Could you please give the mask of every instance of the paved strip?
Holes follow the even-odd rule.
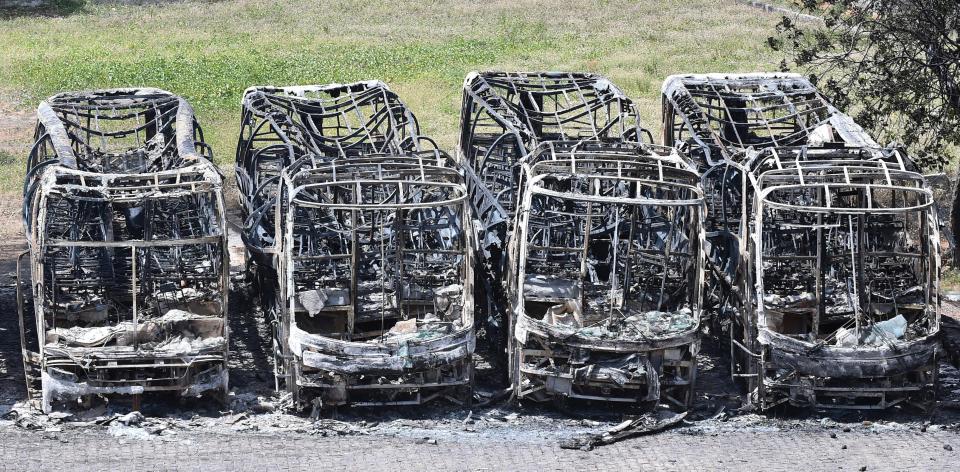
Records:
[[[720,434],[689,435],[674,431],[632,439],[590,451],[566,450],[549,443],[460,439],[429,444],[412,438],[373,436],[346,436],[328,437],[297,435],[205,434],[177,435],[175,441],[122,439],[97,431],[90,432],[48,433],[9,429],[0,433],[0,470],[165,470],[190,471],[245,470],[353,470],[376,471],[421,470],[506,470],[529,471],[557,470],[704,471],[727,470],[761,471],[844,470],[958,470],[957,454],[944,448],[945,443],[960,446],[957,433],[950,431],[837,432],[833,439],[827,430],[791,430],[772,432],[727,432]]]

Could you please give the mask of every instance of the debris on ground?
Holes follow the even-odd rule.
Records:
[[[612,444],[621,440],[637,436],[659,432],[677,425],[687,416],[687,412],[678,413],[667,410],[656,410],[642,415],[638,417],[629,419],[604,432],[584,437],[572,439],[560,442],[560,447],[566,449],[590,450],[599,446]]]

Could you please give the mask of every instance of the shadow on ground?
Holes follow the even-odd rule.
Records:
[[[0,0],[0,20],[27,17],[64,17],[76,14],[82,13],[87,5],[87,1],[83,0]]]
[[[26,393],[23,374],[23,368],[19,332],[19,322],[16,299],[16,280],[15,276],[16,258],[24,245],[20,242],[0,243],[0,403],[7,403],[25,398]]]

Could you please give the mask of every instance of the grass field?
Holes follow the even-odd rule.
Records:
[[[668,74],[686,72],[775,70],[780,58],[766,48],[765,41],[779,17],[726,0],[606,1],[575,2],[555,1],[534,2],[521,0],[473,1],[390,0],[378,2],[323,1],[319,2],[242,0],[233,2],[176,2],[142,6],[91,4],[61,17],[22,16],[0,21],[0,98],[9,97],[7,108],[32,109],[43,98],[58,91],[121,86],[156,86],[183,95],[193,103],[221,164],[232,162],[238,126],[240,94],[245,87],[257,84],[281,85],[376,79],[387,82],[417,114],[425,130],[450,149],[455,144],[462,80],[467,72],[475,69],[584,70],[606,74],[638,102],[647,127],[659,128],[659,86]],[[0,141],[0,190],[17,189],[30,134]]]

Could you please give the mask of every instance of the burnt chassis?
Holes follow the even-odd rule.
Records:
[[[936,381],[935,350],[928,363],[910,371],[910,386],[903,386],[905,375],[866,377],[852,364],[858,355],[826,349],[818,342],[815,350],[831,353],[818,359],[822,376],[802,376],[791,385],[784,381],[776,388],[759,389],[761,365],[773,366],[783,358],[773,359],[758,346],[757,304],[753,286],[744,281],[756,276],[755,249],[751,237],[754,199],[756,195],[755,179],[773,164],[782,168],[801,168],[800,160],[816,169],[873,166],[918,173],[912,161],[895,149],[882,149],[858,124],[834,107],[805,79],[797,74],[714,74],[670,76],[663,85],[663,142],[688,152],[702,171],[702,183],[708,202],[707,230],[708,250],[708,295],[713,329],[729,331],[733,378],[744,381],[750,394],[745,400],[758,402],[763,409],[786,402],[823,408],[884,408],[908,400],[926,405]],[[875,362],[888,363],[900,358],[895,352],[872,352]],[[929,264],[923,271],[936,278],[939,265]],[[926,302],[927,309],[940,305],[935,292]],[[810,349],[800,349],[791,341],[791,352],[810,356]],[[921,358],[930,352],[925,346]]]
[[[350,159],[372,154],[400,154],[421,150],[424,143],[430,148],[436,148],[431,139],[420,135],[417,119],[395,93],[380,81],[365,81],[356,83],[282,87],[268,86],[254,86],[247,89],[241,102],[241,126],[237,149],[235,171],[241,198],[241,217],[245,223],[242,235],[247,253],[248,272],[254,277],[269,322],[277,334],[279,318],[277,300],[279,252],[276,232],[278,213],[275,207],[281,173],[287,169],[304,169],[336,159]],[[283,377],[279,343],[274,344],[278,380]]]
[[[462,405],[472,400],[474,334],[473,319],[472,231],[463,181],[451,158],[437,150],[399,156],[374,156],[338,161],[283,176],[284,242],[280,286],[284,308],[281,323],[287,387],[299,404],[305,402],[304,391],[316,392],[312,399],[322,406],[347,404],[358,406],[421,404],[441,396]],[[447,308],[453,318],[448,332],[426,337],[391,339],[386,337],[402,318],[420,323],[440,309],[436,295],[450,285],[459,284],[459,303]],[[335,299],[339,293],[343,300],[331,302],[309,317],[322,316],[342,324],[328,333],[310,332],[303,326],[311,324],[298,290],[317,285]],[[372,283],[379,286],[379,292],[363,285]],[[433,294],[434,300],[422,297],[422,292]]]
[[[652,141],[652,134],[639,124],[639,113],[631,100],[609,80],[596,74],[569,72],[475,72],[468,74],[464,81],[460,125],[460,138],[457,158],[463,169],[476,226],[478,247],[477,270],[478,278],[477,291],[479,326],[483,326],[493,355],[491,360],[503,374],[508,371],[506,350],[509,337],[506,310],[508,303],[504,280],[514,215],[522,190],[522,164],[539,145],[552,142],[561,147],[568,147],[580,142],[589,143],[582,146],[627,146]]]
[[[115,89],[59,94],[39,104],[36,142],[29,157],[27,180],[24,187],[24,221],[29,250],[18,258],[17,302],[28,392],[34,395],[39,380],[43,410],[49,412],[55,402],[101,395],[170,391],[193,397],[214,390],[225,399],[228,389],[226,310],[229,285],[222,180],[187,101],[158,89]],[[124,346],[108,340],[97,346],[61,342],[57,324],[125,330],[133,336]],[[177,337],[177,329],[192,330],[211,343],[170,349],[163,338],[148,340],[144,333]],[[87,322],[91,300],[99,301],[94,311],[103,311],[104,318]],[[155,316],[165,309],[176,314],[176,320]],[[30,277],[24,275],[23,259],[29,255]],[[29,298],[23,283],[30,279]]]
[[[755,174],[753,208],[755,219],[750,229],[755,260],[748,261],[744,289],[754,280],[756,288],[750,305],[755,307],[756,344],[749,356],[755,358],[758,377],[755,399],[764,410],[784,402],[818,408],[883,409],[905,402],[928,410],[933,406],[937,380],[937,357],[939,326],[939,228],[931,191],[922,175],[898,166],[897,160],[803,161]],[[814,272],[814,306],[773,309],[764,301],[770,282],[764,276],[768,264],[794,264],[802,259]],[[852,319],[833,332],[819,327],[838,317],[825,302],[831,298],[829,279],[833,273],[847,274]],[[877,320],[886,321],[905,314],[905,333],[900,337],[883,332],[883,344],[867,344],[861,339],[842,346],[842,333],[876,333]],[[796,255],[767,249],[782,227],[797,237],[806,222],[806,237],[812,236],[812,247],[801,247]],[[771,329],[771,314],[782,316],[784,327],[789,316],[812,324],[804,337]],[[829,238],[846,231],[846,248]],[[785,219],[766,224],[783,212],[804,222]],[[830,254],[834,246],[842,248],[848,254]],[[837,226],[826,220],[838,215]],[[799,201],[801,194],[814,199]],[[847,216],[847,227],[843,228],[843,216]]]
[[[733,290],[732,280],[741,265],[733,264],[745,249],[746,234],[738,204],[747,194],[739,186],[749,170],[743,161],[756,157],[756,152],[770,148],[800,148],[828,152],[833,148],[863,148],[865,153],[880,147],[852,118],[833,107],[805,77],[791,73],[759,73],[729,74],[714,73],[710,74],[681,74],[669,76],[662,85],[662,143],[667,146],[673,146],[688,156],[701,174],[708,207],[706,226],[708,246],[708,300],[713,328],[721,331],[720,324],[740,316],[742,294]]]
[[[704,207],[696,173],[674,153],[660,147],[661,155],[644,146],[625,153],[623,146],[577,152],[577,145],[560,151],[548,142],[524,168],[526,179],[510,248],[508,283],[510,333],[508,348],[511,382],[517,398],[538,401],[588,400],[642,406],[663,401],[684,411],[691,405],[695,385],[704,271],[702,220]],[[682,308],[689,310],[691,323],[685,329],[656,336],[630,336],[627,324],[619,325],[631,312],[642,311],[648,297],[654,309],[675,313]],[[593,326],[602,325],[618,330],[599,337],[532,317],[527,309],[562,305],[574,301],[585,321],[591,312]],[[554,287],[546,294],[528,291],[528,270],[562,272],[564,266],[580,280],[571,294]],[[613,249],[607,256],[613,262],[606,277],[611,290],[607,317],[586,307],[605,303],[587,296],[589,291],[604,290],[588,273],[604,271],[598,250],[606,243]],[[590,230],[575,227],[570,235],[562,232],[564,222],[537,214],[537,205],[546,208],[549,200],[562,209],[553,217],[562,219],[582,213]],[[674,247],[673,227],[681,227],[687,248]],[[622,262],[618,261],[621,228],[626,223],[626,250]],[[620,263],[623,267],[623,284],[619,303],[614,295]],[[658,225],[639,222],[658,219],[670,226],[665,237]],[[610,211],[619,215],[622,209],[631,215],[628,221],[613,221]],[[668,278],[670,258],[678,260],[677,273]],[[608,209],[594,216],[594,205]],[[656,281],[646,288],[643,279]],[[595,228],[593,218],[601,221]],[[638,292],[631,298],[631,288]]]
[[[759,152],[748,151],[740,162],[714,168],[703,175],[703,186],[708,192],[726,189],[723,198],[709,202],[716,233],[727,237],[714,239],[715,280],[721,284],[722,308],[737,315],[726,318],[730,340],[731,371],[735,379],[744,381],[749,395],[744,399],[766,409],[785,403],[816,408],[881,409],[905,402],[925,408],[930,408],[937,382],[936,355],[939,320],[937,291],[939,268],[938,245],[929,242],[938,238],[937,216],[929,202],[912,208],[881,207],[881,193],[906,188],[928,195],[925,180],[898,151],[855,148],[772,148]],[[882,304],[874,300],[885,296],[896,312],[923,313],[927,319],[924,334],[909,340],[894,340],[887,346],[835,346],[838,330],[821,328],[842,320],[840,312],[829,313],[828,301],[836,305],[836,288],[827,283],[838,272],[848,272],[860,266],[860,278],[848,288],[864,300],[854,311],[855,329],[865,326]],[[827,219],[838,214],[857,215],[855,240],[870,241],[855,248],[860,257],[847,267],[837,266],[828,248]],[[894,228],[909,227],[909,212],[916,212],[923,221],[919,235],[921,254],[912,254],[903,249],[882,251],[885,237],[879,233],[897,234]],[[781,189],[794,191],[795,212],[764,227],[765,196]],[[896,276],[910,273],[926,287],[922,301],[896,301]],[[769,291],[778,298],[808,297],[800,306],[766,307],[763,276],[777,267],[785,267],[771,277],[778,289]],[[850,192],[860,192],[861,202],[844,207],[814,208],[813,201],[825,201],[830,194],[850,196]],[[802,332],[780,333],[767,326],[778,317],[805,325]],[[775,254],[757,243],[777,239],[802,241],[798,248],[778,248]],[[919,267],[892,269],[898,257],[923,260]],[[873,221],[878,213],[893,221]],[[815,274],[812,279],[794,276],[805,273]],[[869,278],[863,265],[873,266]],[[827,193],[829,186],[844,188]],[[864,227],[878,231],[858,233]]]
[[[280,194],[286,178],[329,179],[334,183],[337,177],[316,169],[351,169],[370,183],[375,179],[413,175],[405,169],[426,164],[425,180],[435,175],[448,180],[449,169],[437,172],[436,167],[455,166],[445,154],[426,150],[438,148],[431,138],[421,135],[416,117],[389,87],[376,80],[357,83],[283,87],[251,87],[246,91],[242,104],[242,122],[237,158],[237,179],[244,202],[241,212],[246,224],[242,234],[248,256],[248,269],[259,288],[260,300],[273,333],[274,374],[279,390],[281,383],[298,397],[297,407],[305,406],[307,398],[300,398],[304,387],[325,406],[347,403],[355,406],[427,402],[441,394],[450,399],[451,389],[470,390],[472,375],[473,330],[458,333],[459,338],[420,343],[413,358],[404,350],[356,342],[346,342],[307,334],[298,338],[298,346],[308,346],[308,356],[319,364],[322,355],[336,355],[338,367],[325,360],[326,374],[296,358],[289,343],[294,316],[284,287],[295,287],[281,267],[289,256],[283,249],[289,208]],[[423,364],[395,369],[390,360],[422,358],[433,351],[449,358],[426,369]],[[402,376],[427,372],[435,379],[454,371],[459,378],[435,383],[423,377],[397,383]],[[468,354],[449,357],[452,350],[468,350]],[[370,384],[389,377],[392,381],[382,385]],[[406,396],[400,400],[386,398],[399,394]]]

